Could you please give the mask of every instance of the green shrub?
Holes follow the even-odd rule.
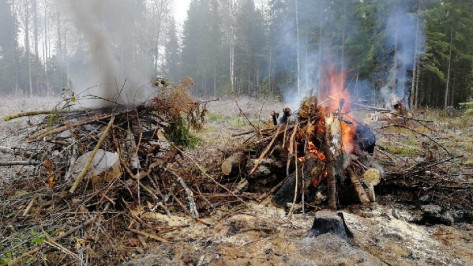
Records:
[[[174,123],[169,126],[166,131],[166,137],[175,144],[181,146],[188,148],[194,148],[202,143],[201,139],[195,136],[191,133],[189,128],[185,123],[183,119],[179,119],[177,123]]]

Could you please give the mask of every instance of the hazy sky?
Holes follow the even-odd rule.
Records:
[[[174,0],[174,9],[175,17],[176,21],[180,28],[181,27],[182,27],[187,15],[187,11],[191,0]]]

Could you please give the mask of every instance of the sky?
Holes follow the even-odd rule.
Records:
[[[180,29],[182,27],[187,16],[187,11],[191,0],[174,0],[174,12],[176,21]]]

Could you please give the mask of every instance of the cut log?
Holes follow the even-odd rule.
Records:
[[[239,152],[232,155],[223,161],[221,168],[223,174],[228,176],[229,175],[234,175],[238,174],[245,164],[247,159],[247,155],[243,152]]]
[[[351,181],[358,195],[358,197],[361,203],[366,206],[370,204],[370,199],[369,199],[367,194],[361,183],[358,175],[357,175],[355,170],[350,167],[350,168],[346,169],[348,170]]]

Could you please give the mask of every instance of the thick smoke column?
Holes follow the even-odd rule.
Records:
[[[89,48],[95,69],[99,76],[102,89],[95,92],[96,96],[112,101],[117,97],[117,90],[115,80],[116,67],[113,58],[111,45],[105,34],[105,30],[100,27],[102,14],[107,1],[102,0],[98,1],[94,0],[69,0],[68,3],[72,16],[74,22],[79,31],[83,33],[85,38],[89,43]],[[103,101],[102,106],[110,104],[110,102]]]
[[[86,44],[85,52],[81,47],[74,51],[75,55],[69,58],[70,74],[73,89],[79,96],[78,102],[80,106],[104,107],[117,103],[127,105],[139,105],[152,98],[153,90],[150,85],[151,78],[156,74],[156,70],[153,66],[151,52],[143,39],[144,33],[148,29],[144,19],[143,5],[133,5],[133,1],[89,0],[67,0],[65,4],[66,10],[79,34],[76,38]],[[94,100],[85,99],[90,94]]]

